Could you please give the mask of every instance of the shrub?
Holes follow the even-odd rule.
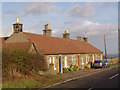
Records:
[[[7,76],[11,75],[15,73],[19,73],[24,75],[28,75],[33,73],[34,70],[35,74],[38,70],[42,71],[46,71],[47,69],[47,64],[45,60],[44,56],[39,55],[37,54],[33,54],[35,55],[28,53],[30,54],[21,51],[21,50],[14,48],[15,49],[11,48],[13,49],[8,48],[4,48],[6,49],[3,49],[2,54],[2,72],[3,76]]]
[[[69,71],[67,68],[63,68],[63,72],[66,73]]]
[[[69,70],[69,71],[73,71],[73,64],[71,64]]]
[[[79,70],[82,70],[80,67]]]
[[[79,68],[77,67],[79,66],[75,65],[74,64],[73,71],[75,71]]]
[[[85,65],[84,69],[88,69],[87,65],[86,67]]]

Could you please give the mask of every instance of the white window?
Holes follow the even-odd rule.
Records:
[[[98,60],[97,57],[97,55],[94,56],[96,56],[96,60]]]
[[[55,57],[53,57],[53,58],[54,70],[56,70],[55,63]]]
[[[73,54],[72,56],[72,64],[73,62]]]
[[[84,65],[83,58],[81,58],[82,64],[83,65]]]
[[[101,59],[101,55],[99,53],[99,59]]]
[[[88,62],[88,56],[86,54],[86,65]]]
[[[74,64],[76,64],[75,59],[75,54],[74,57]]]
[[[49,64],[51,64],[51,57],[49,57]]]
[[[65,56],[65,62],[64,67],[68,67],[67,64],[67,56]]]
[[[89,63],[89,56],[88,54],[87,60]]]
[[[94,61],[94,55],[92,55],[93,57],[93,63]]]

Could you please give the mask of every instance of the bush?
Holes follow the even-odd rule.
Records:
[[[73,64],[71,64],[69,70],[69,71],[73,71]]]
[[[76,65],[71,64],[69,68],[67,69],[70,71],[74,71],[78,70],[78,66]]]
[[[42,71],[46,71],[47,69],[47,64],[45,60],[44,56],[43,56],[36,54],[29,54],[21,51],[21,50],[14,48],[15,49],[6,48],[4,50],[3,48],[2,55],[2,72],[3,76],[7,76],[11,75],[15,73],[19,73],[24,75],[28,75],[34,73],[35,71],[35,74],[38,70]]]
[[[78,67],[77,65],[74,65],[73,71],[75,71],[79,68]]]
[[[88,69],[87,65],[86,67],[85,65],[84,69]]]
[[[66,73],[68,72],[67,68],[63,68],[63,72]]]
[[[80,67],[79,70],[82,70]]]

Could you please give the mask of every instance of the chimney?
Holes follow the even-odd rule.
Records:
[[[85,36],[81,39],[84,39],[82,40],[87,42],[87,36],[85,32]]]
[[[22,32],[22,26],[24,25],[19,23],[19,18],[17,16],[16,21],[16,23],[14,25],[13,23],[14,33]]]
[[[78,35],[77,40],[80,40],[81,42],[81,37],[79,36]]]
[[[68,30],[66,30],[63,35],[63,38],[69,39],[69,35],[70,35],[68,32]]]
[[[46,24],[45,26],[45,30],[43,30],[43,35],[45,35],[51,37],[51,33],[52,31],[49,26],[49,24]]]

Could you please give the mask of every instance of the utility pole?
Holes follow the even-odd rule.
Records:
[[[120,64],[120,29],[118,29],[118,35],[119,45],[118,43],[119,47],[119,52],[117,53],[119,53],[118,57],[119,61]]]
[[[104,35],[104,39],[105,51],[105,58],[107,61],[107,55],[106,46],[106,42],[105,33]]]

